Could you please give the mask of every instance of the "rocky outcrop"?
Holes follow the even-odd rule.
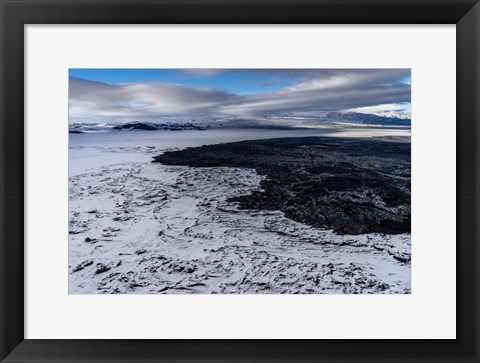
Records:
[[[263,190],[229,199],[233,202],[238,202],[243,209],[279,210],[292,219],[318,228],[332,229],[339,234],[356,234],[377,232],[392,234],[410,232],[410,143],[314,137],[248,141],[206,146],[167,153],[154,157],[154,161],[169,165],[185,165],[197,167],[216,167],[223,166],[253,168],[266,177],[260,184]]]

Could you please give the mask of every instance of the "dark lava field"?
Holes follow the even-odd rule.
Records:
[[[245,141],[205,146],[170,152],[154,157],[154,162],[170,165],[179,165],[195,167],[223,167],[252,168],[265,177],[261,183],[263,191],[229,199],[233,202],[239,202],[241,209],[280,210],[290,219],[320,228],[331,229],[338,234],[361,234],[374,232],[392,234],[411,232],[411,143],[394,140],[387,140],[322,137],[296,137]]]

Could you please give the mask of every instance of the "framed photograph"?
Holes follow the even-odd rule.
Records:
[[[242,1],[18,1],[2,0],[1,79],[1,275],[0,360],[7,362],[181,361],[290,362],[479,362],[478,269],[480,26],[479,1],[271,1],[264,2]]]

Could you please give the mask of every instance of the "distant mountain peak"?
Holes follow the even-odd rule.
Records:
[[[333,121],[364,124],[392,125],[411,125],[411,119],[387,116],[382,116],[374,114],[369,114],[353,112],[330,112],[325,115],[326,119]]]

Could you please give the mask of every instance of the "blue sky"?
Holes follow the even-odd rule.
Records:
[[[292,72],[267,72],[264,70],[234,70],[198,69],[189,69],[185,70],[177,69],[70,69],[68,74],[72,77],[112,84],[124,84],[142,82],[160,82],[178,84],[194,87],[209,87],[235,94],[242,95],[249,95],[275,91],[300,83],[305,79],[305,75]]]
[[[330,111],[375,113],[381,115],[409,117],[411,105],[411,69],[69,69],[69,122],[118,122],[136,120],[148,120],[153,121],[171,118],[234,117],[238,116],[265,117],[283,115],[322,115]]]

